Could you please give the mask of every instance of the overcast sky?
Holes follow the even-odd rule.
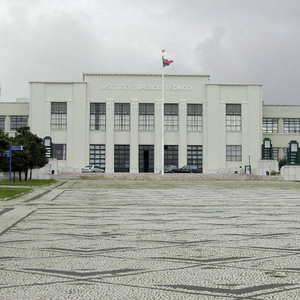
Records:
[[[29,81],[82,81],[82,73],[161,73],[161,49],[166,49],[165,57],[174,60],[173,64],[165,69],[166,73],[175,74],[211,74],[211,83],[263,83],[263,99],[266,104],[300,104],[300,0],[295,0],[0,0],[0,82],[2,90],[1,101],[13,101],[17,98],[29,98]]]

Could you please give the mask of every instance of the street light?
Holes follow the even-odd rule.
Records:
[[[251,174],[251,154],[248,154],[248,159],[249,159],[248,163],[250,164],[246,165],[245,166],[245,173],[247,174]]]

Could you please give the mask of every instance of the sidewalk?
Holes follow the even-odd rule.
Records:
[[[0,238],[0,299],[10,300],[75,299],[114,299],[193,299],[210,300],[215,299],[300,300],[300,276],[299,189],[282,189],[274,187],[226,188],[219,185],[196,185],[192,188],[172,187],[150,188],[122,189],[101,187],[102,181],[63,181],[34,195],[26,195],[9,203],[1,203],[0,214],[1,233]],[[3,229],[8,219],[14,215],[17,221]]]

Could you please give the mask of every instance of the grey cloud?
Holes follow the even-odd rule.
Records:
[[[298,50],[300,45],[299,21],[300,5],[299,0],[253,0],[249,1],[233,0],[154,0],[150,1],[142,0],[71,0],[62,1],[56,0],[1,0],[0,5],[0,13],[9,12],[0,21],[0,80],[2,88],[2,101],[12,101],[18,97],[29,97],[29,80],[82,80],[82,72],[112,72],[159,73],[161,69],[161,49],[166,47],[166,55],[175,62],[165,72],[172,73],[210,73],[212,82],[239,82],[260,83],[264,85],[263,95],[265,103],[299,104],[299,87],[298,83],[300,55]]]

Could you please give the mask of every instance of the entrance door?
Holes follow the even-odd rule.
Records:
[[[145,173],[154,172],[154,145],[139,145],[139,172],[141,173]]]
[[[149,150],[145,150],[143,151],[144,161],[144,172],[147,173],[149,172]]]

